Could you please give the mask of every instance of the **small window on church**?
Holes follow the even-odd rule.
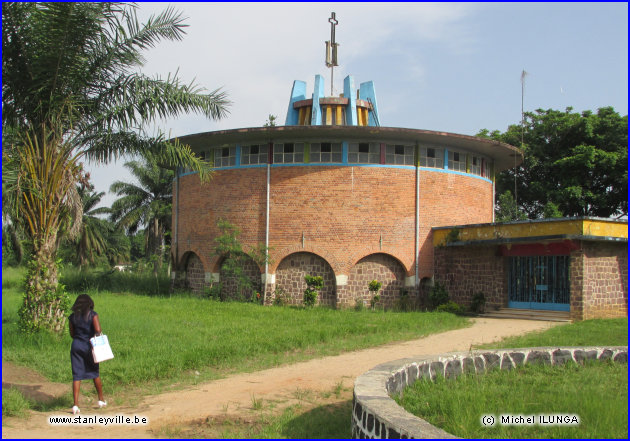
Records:
[[[388,144],[386,148],[386,164],[401,165],[415,165],[414,157],[415,157],[415,145],[394,145]]]
[[[214,150],[214,166],[217,168],[224,167],[235,166],[236,156],[236,147],[225,147],[223,148],[218,148]]]
[[[312,143],[310,150],[310,163],[342,163],[342,147],[341,143],[329,142],[324,142],[322,143]]]
[[[441,149],[429,147],[420,147],[420,159],[419,157],[420,166],[424,167],[437,168],[443,168],[443,152]]]
[[[348,149],[348,162],[351,163],[376,164],[381,164],[380,155],[380,143],[350,143]]]
[[[449,158],[448,165],[449,170],[459,171],[466,172],[466,155],[458,152],[449,151],[448,154]]]
[[[304,143],[274,143],[273,150],[274,159],[274,163],[278,164],[281,163],[300,163],[304,162]]]
[[[266,164],[268,161],[268,146],[264,144],[253,144],[255,145],[243,146],[241,148],[241,165],[245,165]]]

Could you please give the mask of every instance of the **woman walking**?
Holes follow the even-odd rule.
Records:
[[[69,318],[69,328],[70,334],[73,339],[70,353],[73,377],[73,391],[74,405],[71,413],[76,414],[80,412],[79,405],[80,380],[93,379],[98,396],[98,404],[101,408],[108,405],[103,396],[102,384],[99,373],[99,364],[94,362],[92,354],[92,350],[90,338],[101,334],[101,328],[98,315],[93,309],[95,304],[89,295],[85,294],[80,294],[71,308],[73,312]]]

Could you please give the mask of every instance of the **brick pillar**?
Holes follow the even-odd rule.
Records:
[[[340,274],[336,276],[336,301],[335,305],[337,309],[347,307],[351,307],[350,300],[350,293],[348,289],[348,276]]]

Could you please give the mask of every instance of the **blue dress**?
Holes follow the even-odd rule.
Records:
[[[74,335],[70,353],[71,359],[73,377],[73,381],[78,381],[88,379],[94,379],[99,377],[99,364],[93,362],[92,347],[89,339],[95,336],[95,332],[93,322],[93,318],[98,315],[95,311],[90,311],[89,316],[86,322],[82,316],[70,314],[69,320],[74,329]]]

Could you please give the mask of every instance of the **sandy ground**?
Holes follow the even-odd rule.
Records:
[[[471,345],[493,342],[505,337],[548,328],[558,324],[553,322],[504,319],[476,318],[471,327],[433,335],[425,338],[327,357],[252,373],[240,374],[194,386],[186,389],[144,397],[137,406],[109,406],[105,409],[98,409],[94,405],[84,404],[81,409],[81,416],[148,418],[148,425],[49,425],[48,416],[71,416],[70,411],[42,413],[33,411],[28,418],[3,418],[2,438],[153,438],[166,427],[181,426],[190,422],[232,414],[237,415],[245,409],[251,409],[254,400],[275,401],[289,405],[295,401],[296,391],[312,390],[321,392],[330,391],[342,382],[345,387],[351,388],[355,378],[378,364],[402,358],[454,351],[468,350]],[[26,393],[41,398],[51,397],[68,391],[71,386],[50,383],[38,375],[3,363],[3,387],[18,387]]]

